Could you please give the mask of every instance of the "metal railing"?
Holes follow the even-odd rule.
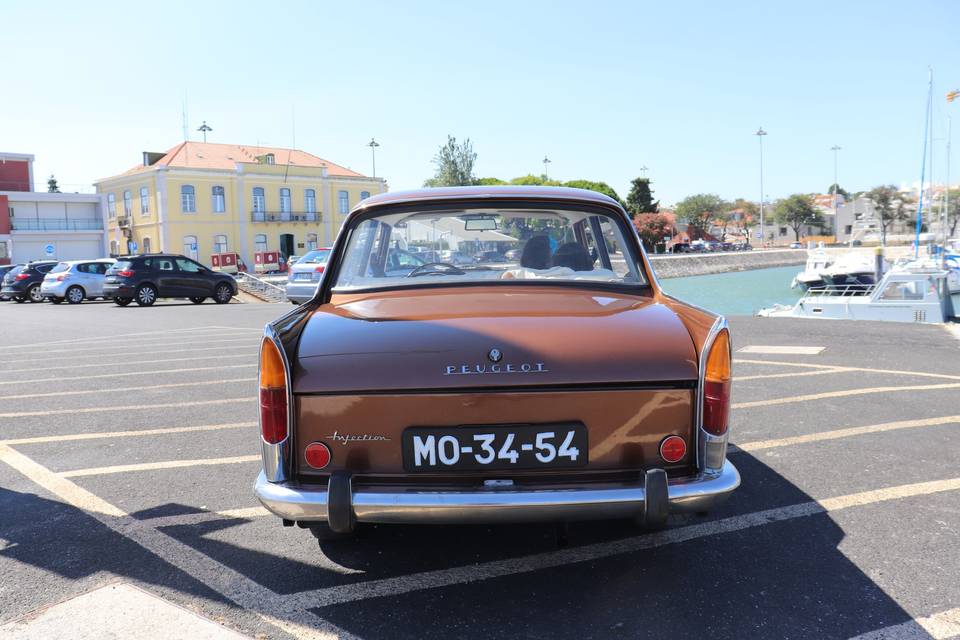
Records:
[[[17,231],[97,231],[103,229],[103,223],[101,219],[75,219],[43,218],[11,218],[11,229]]]
[[[240,289],[249,294],[266,301],[273,302],[283,302],[286,298],[286,292],[285,288],[268,282],[262,279],[245,272],[240,272],[234,275]]]
[[[322,220],[322,214],[317,212],[311,212],[266,211],[262,212],[251,212],[251,221],[256,222],[318,222]]]
[[[805,297],[826,297],[849,296],[867,296],[872,294],[877,288],[878,284],[859,284],[833,285],[828,285],[821,287],[815,287],[807,290]]]

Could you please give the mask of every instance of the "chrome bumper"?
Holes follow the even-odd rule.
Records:
[[[386,523],[486,523],[597,519],[633,517],[643,513],[646,499],[643,484],[610,483],[583,485],[568,485],[536,488],[508,487],[468,490],[434,490],[419,488],[373,486],[353,487],[350,500],[353,516],[357,522]],[[325,486],[269,482],[261,471],[254,488],[255,495],[267,510],[284,519],[294,521],[328,521],[328,492]],[[718,473],[668,481],[667,492],[670,512],[697,512],[709,510],[727,498],[740,484],[740,474],[728,460]]]

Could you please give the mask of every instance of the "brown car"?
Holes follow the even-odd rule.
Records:
[[[631,517],[646,527],[662,526],[669,512],[707,511],[737,488],[740,474],[726,459],[730,387],[730,340],[725,319],[663,294],[627,214],[614,200],[594,192],[563,188],[523,187],[467,187],[384,194],[361,201],[344,224],[314,299],[266,327],[260,354],[260,423],[264,466],[254,490],[262,504],[288,524],[347,534],[359,523],[477,523]],[[445,246],[470,255],[521,247],[512,261],[466,265],[434,262],[403,269],[390,268],[390,255],[409,246],[441,238]]]

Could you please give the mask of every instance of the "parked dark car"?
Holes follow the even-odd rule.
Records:
[[[41,284],[45,276],[59,261],[32,261],[14,268],[3,277],[3,283],[0,295],[10,298],[19,303],[29,301],[33,303],[42,302],[44,298],[41,292]]]
[[[18,269],[24,265],[20,264],[10,264],[8,265],[0,265],[0,288],[6,275],[6,274],[15,269]],[[10,300],[10,297],[2,294],[0,294],[0,301],[5,301]]]
[[[106,281],[104,285],[104,297],[113,299],[116,304],[124,307],[134,301],[141,306],[150,306],[159,298],[186,298],[198,305],[210,297],[218,304],[228,303],[237,292],[237,282],[228,274],[214,271],[182,255],[168,254],[147,254],[120,258],[106,273]]]
[[[474,255],[474,260],[478,263],[487,263],[500,264],[508,261],[504,254],[494,250],[489,250],[480,252]]]

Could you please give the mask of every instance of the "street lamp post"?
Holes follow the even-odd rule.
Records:
[[[831,149],[834,155],[834,187],[833,202],[834,224],[834,242],[837,242],[838,238],[838,203],[839,195],[838,172],[838,152],[843,148],[838,145],[834,145]]]
[[[380,146],[373,137],[367,145],[371,148],[372,158],[372,177],[375,178],[376,176],[375,153],[376,148]]]
[[[763,243],[765,239],[764,210],[764,196],[763,173],[763,136],[767,136],[767,132],[760,127],[755,134],[758,137],[760,145],[760,192],[761,196],[760,201],[760,227],[761,247],[763,247]]]
[[[552,162],[545,154],[543,161],[542,161],[544,165],[544,182],[547,182],[549,180],[548,175],[548,169],[547,165]]]

